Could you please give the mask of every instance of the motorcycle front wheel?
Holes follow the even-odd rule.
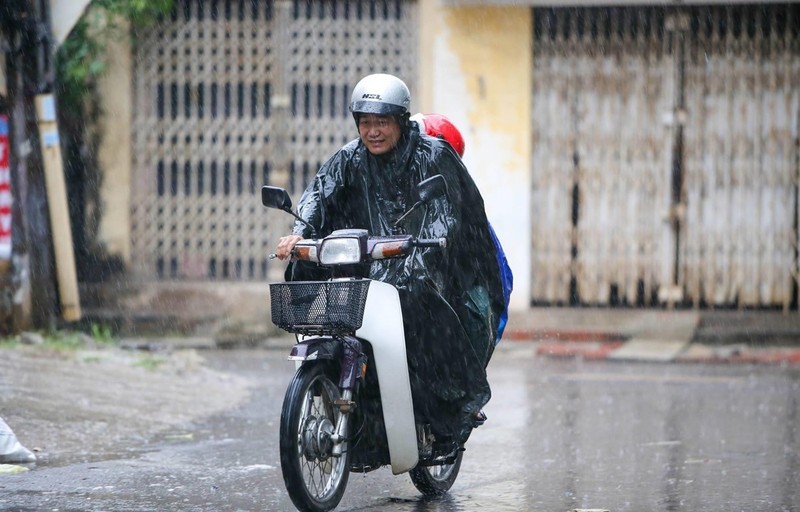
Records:
[[[300,511],[319,512],[331,510],[337,506],[343,495],[349,475],[349,456],[347,443],[343,447],[341,455],[333,456],[331,435],[334,431],[340,412],[333,402],[340,397],[339,389],[328,366],[322,363],[313,363],[300,366],[287,390],[282,409],[280,429],[280,455],[282,472],[286,488],[293,503]]]
[[[430,496],[440,496],[446,493],[451,487],[455,481],[458,475],[463,457],[463,451],[459,451],[453,463],[449,464],[429,466],[418,466],[411,470],[409,474],[413,484],[423,495]]]

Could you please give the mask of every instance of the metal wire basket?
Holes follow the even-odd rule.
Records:
[[[361,327],[369,282],[366,278],[357,280],[310,282],[301,281],[270,284],[272,321],[278,327],[289,332],[309,335],[325,333],[352,333]]]

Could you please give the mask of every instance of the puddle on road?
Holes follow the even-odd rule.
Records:
[[[745,379],[739,377],[711,376],[673,375],[655,375],[641,374],[580,373],[576,374],[562,374],[549,376],[547,380],[552,381],[593,382],[617,382],[642,383],[685,384],[714,384],[727,385],[741,382]]]

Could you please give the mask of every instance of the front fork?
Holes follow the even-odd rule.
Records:
[[[340,413],[337,419],[335,430],[331,437],[333,444],[332,455],[337,457],[342,455],[349,433],[349,415],[356,408],[356,403],[352,400],[354,391],[360,377],[363,381],[366,371],[366,359],[362,352],[361,342],[357,338],[350,336],[344,336],[342,345],[343,349],[340,360],[340,375],[339,386],[341,394],[340,398],[333,403],[339,409]]]
[[[341,391],[341,398],[334,403],[339,407],[340,413],[338,417],[334,433],[330,436],[333,442],[332,455],[338,457],[342,455],[344,446],[348,436],[349,415],[352,410],[351,399],[353,390],[347,389]]]

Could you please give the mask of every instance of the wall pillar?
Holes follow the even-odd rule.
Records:
[[[102,210],[98,231],[98,241],[105,249],[109,256],[118,256],[129,266],[131,259],[131,177],[132,155],[132,67],[131,45],[126,38],[116,40],[109,40],[107,51],[107,71],[99,81],[98,86],[103,112],[99,130],[102,135],[98,157],[98,163],[102,173],[101,190]]]

